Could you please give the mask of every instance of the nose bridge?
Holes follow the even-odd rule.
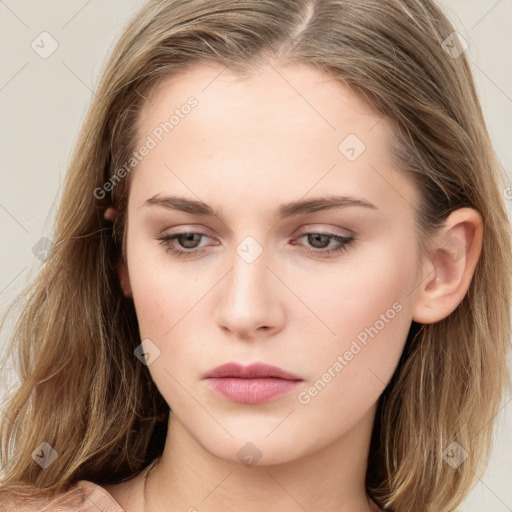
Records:
[[[236,255],[233,255],[233,270],[232,277],[229,283],[229,289],[228,293],[233,302],[232,306],[238,307],[241,313],[247,314],[251,308],[254,312],[256,308],[261,306],[260,302],[267,302],[263,299],[268,299],[270,294],[268,288],[268,277],[269,271],[266,265],[269,263],[268,253],[264,249],[261,243],[254,237],[249,235],[242,240],[235,249]]]
[[[247,236],[236,246],[232,261],[232,269],[224,285],[222,296],[217,309],[217,324],[241,335],[246,336],[262,327],[267,329],[277,327],[279,320],[278,292],[274,287],[272,272],[267,267],[270,262],[269,254],[255,237]]]

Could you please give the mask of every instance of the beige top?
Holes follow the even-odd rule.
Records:
[[[40,501],[23,502],[13,501],[13,499],[3,495],[0,488],[0,511],[5,512],[126,512],[116,500],[102,487],[88,480],[80,480],[73,485],[72,490],[82,491],[75,498],[74,504],[67,503],[63,503],[61,499],[57,497],[50,501],[42,498]]]
[[[71,504],[70,502],[64,503],[59,496],[49,502],[42,498],[38,501],[32,501],[29,505],[15,501],[2,494],[0,487],[0,512],[127,512],[113,497],[108,491],[99,485],[87,480],[79,480],[70,489],[79,493],[75,497],[76,501]],[[374,512],[383,512],[372,499],[371,504]]]

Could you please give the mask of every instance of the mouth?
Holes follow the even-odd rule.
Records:
[[[267,402],[296,388],[304,380],[299,377],[276,366],[260,363],[254,363],[248,366],[244,366],[233,362],[216,367],[202,378],[208,382],[210,389],[219,395],[232,401],[248,404],[255,404]]]
[[[286,371],[279,367],[260,362],[253,363],[247,366],[244,366],[235,362],[229,362],[215,368],[206,374],[203,378],[223,378],[225,377],[251,379],[266,378],[276,378],[288,380],[303,380],[298,376]]]

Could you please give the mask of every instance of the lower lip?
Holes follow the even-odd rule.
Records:
[[[253,404],[264,403],[279,395],[290,392],[298,386],[302,381],[295,381],[276,378],[258,378],[252,379],[227,377],[225,378],[207,378],[210,388],[219,394],[229,399],[240,403]]]

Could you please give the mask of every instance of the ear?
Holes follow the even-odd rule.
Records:
[[[105,210],[104,215],[105,220],[107,220],[113,223],[117,219],[117,215],[118,213],[116,209],[110,206]]]
[[[415,299],[412,312],[412,320],[422,324],[434,323],[446,317],[454,311],[463,299],[469,287],[481,252],[483,235],[483,223],[482,218],[476,210],[471,208],[460,208],[449,215],[444,226],[432,241],[430,254],[424,261],[424,272],[422,280],[415,292]]]
[[[120,284],[124,295],[129,298],[133,298],[132,293],[128,272],[125,264],[122,258],[120,258],[117,265],[117,269],[120,281]]]
[[[127,297],[132,298],[132,292],[128,273],[125,262],[120,258],[116,266],[117,272],[119,277],[120,283],[123,293]],[[108,207],[104,213],[104,218],[109,221],[113,223],[117,219],[118,211],[112,207]]]

